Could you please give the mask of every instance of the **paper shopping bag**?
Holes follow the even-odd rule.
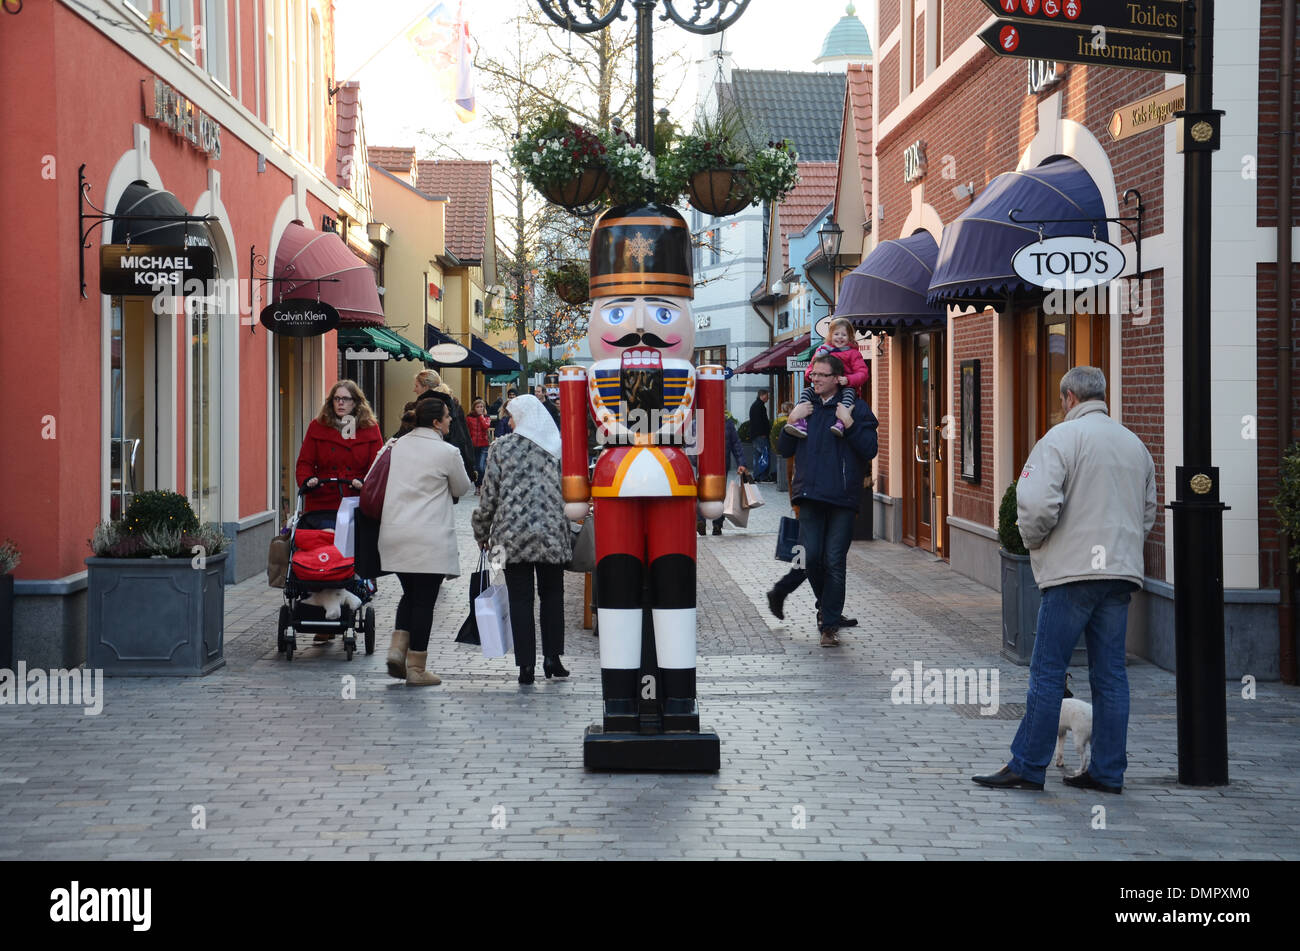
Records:
[[[507,587],[503,584],[489,586],[481,592],[474,602],[475,615],[483,656],[489,658],[505,657],[512,649],[513,645]]]
[[[741,494],[741,500],[743,508],[750,509],[762,506],[764,502],[758,486],[747,478],[740,486]]]
[[[356,515],[360,502],[359,496],[341,498],[336,518],[334,543],[344,557],[355,558],[356,531]]]
[[[729,480],[724,504],[723,515],[730,523],[738,527],[746,527],[748,520],[748,510],[743,505],[743,495],[740,482],[733,480]]]

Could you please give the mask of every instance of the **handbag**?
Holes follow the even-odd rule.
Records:
[[[486,586],[474,600],[474,611],[479,634],[482,654],[486,658],[504,657],[513,647],[513,643],[507,586],[503,584]]]
[[[381,450],[372,464],[363,481],[363,485],[360,495],[360,510],[372,519],[381,520],[382,516],[391,461],[391,448],[396,439],[391,439]]]
[[[775,558],[780,561],[793,562],[795,558],[795,550],[798,546],[799,538],[799,520],[786,516],[781,517],[778,531]]]
[[[743,504],[743,493],[740,482],[734,479],[728,481],[727,490],[724,504],[723,515],[729,522],[737,527],[746,527],[749,515],[748,509]]]
[[[565,565],[565,570],[578,573],[589,573],[595,571],[594,522],[594,516],[591,512],[587,514],[579,530],[572,533],[572,552],[570,561]]]
[[[761,492],[751,476],[747,473],[740,483],[741,506],[746,510],[759,507],[764,504]]]
[[[341,498],[336,518],[334,544],[344,557],[355,558],[355,517],[360,501],[357,496]]]
[[[382,569],[378,546],[380,527],[378,520],[371,518],[358,508],[354,515],[355,533],[354,569],[360,578],[373,579],[389,573]]]
[[[462,624],[454,640],[457,643],[479,645],[480,641],[476,618],[475,601],[482,591],[490,585],[490,572],[488,568],[488,558],[486,550],[481,552],[478,570],[471,574],[469,584],[469,613],[467,618]]]
[[[280,534],[273,537],[269,546],[267,562],[267,582],[270,587],[277,588],[284,588],[286,580],[290,556],[290,542],[287,534]]]

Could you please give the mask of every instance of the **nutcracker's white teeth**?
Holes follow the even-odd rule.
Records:
[[[659,351],[650,349],[644,350],[629,349],[624,351],[621,358],[621,363],[624,368],[635,369],[662,369],[662,358]]]

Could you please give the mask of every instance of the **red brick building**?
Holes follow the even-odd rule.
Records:
[[[880,0],[876,28],[871,224],[864,255],[882,243],[929,233],[939,250],[930,300],[939,307],[936,321],[896,321],[876,347],[873,403],[882,423],[876,471],[877,533],[947,558],[956,569],[993,587],[999,586],[997,506],[1035,442],[1058,418],[1057,387],[1069,366],[1091,364],[1106,371],[1110,413],[1143,438],[1156,463],[1162,513],[1145,545],[1145,591],[1133,601],[1129,649],[1167,667],[1173,667],[1172,520],[1165,506],[1181,454],[1182,156],[1176,152],[1173,122],[1117,138],[1109,131],[1116,112],[1151,96],[1177,97],[1182,75],[1018,60],[996,56],[976,35],[993,18],[978,0]],[[1214,228],[1213,446],[1225,496],[1224,567],[1229,675],[1277,679],[1281,668],[1276,527],[1271,501],[1276,492],[1276,340],[1277,152],[1280,3],[1219,4],[1215,40],[1215,107],[1225,109],[1222,150],[1215,157]],[[1135,215],[1139,192],[1143,211],[1142,280],[1136,281],[1136,243],[1117,222],[1098,235],[1124,248],[1128,262],[1122,277],[1088,299],[1056,299],[1019,281],[1006,259],[981,261],[978,247],[1006,217],[991,225],[980,217],[1003,196],[1054,188],[1069,179],[1056,219],[1104,210],[1104,218]],[[962,406],[962,366],[973,384],[976,364],[979,399]]]

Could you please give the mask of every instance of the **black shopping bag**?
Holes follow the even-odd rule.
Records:
[[[380,522],[366,515],[359,509],[354,513],[355,529],[354,566],[355,574],[362,578],[373,579],[389,573],[382,570],[378,547]]]
[[[477,645],[481,643],[478,629],[474,604],[476,599],[483,590],[491,585],[487,554],[484,550],[481,554],[478,570],[471,574],[469,585],[469,611],[467,619],[463,622],[455,639],[455,643]]]
[[[789,517],[781,517],[779,526],[775,557],[779,560],[786,562],[793,562],[795,555],[795,550],[798,545],[799,537],[799,524],[797,519]]]

